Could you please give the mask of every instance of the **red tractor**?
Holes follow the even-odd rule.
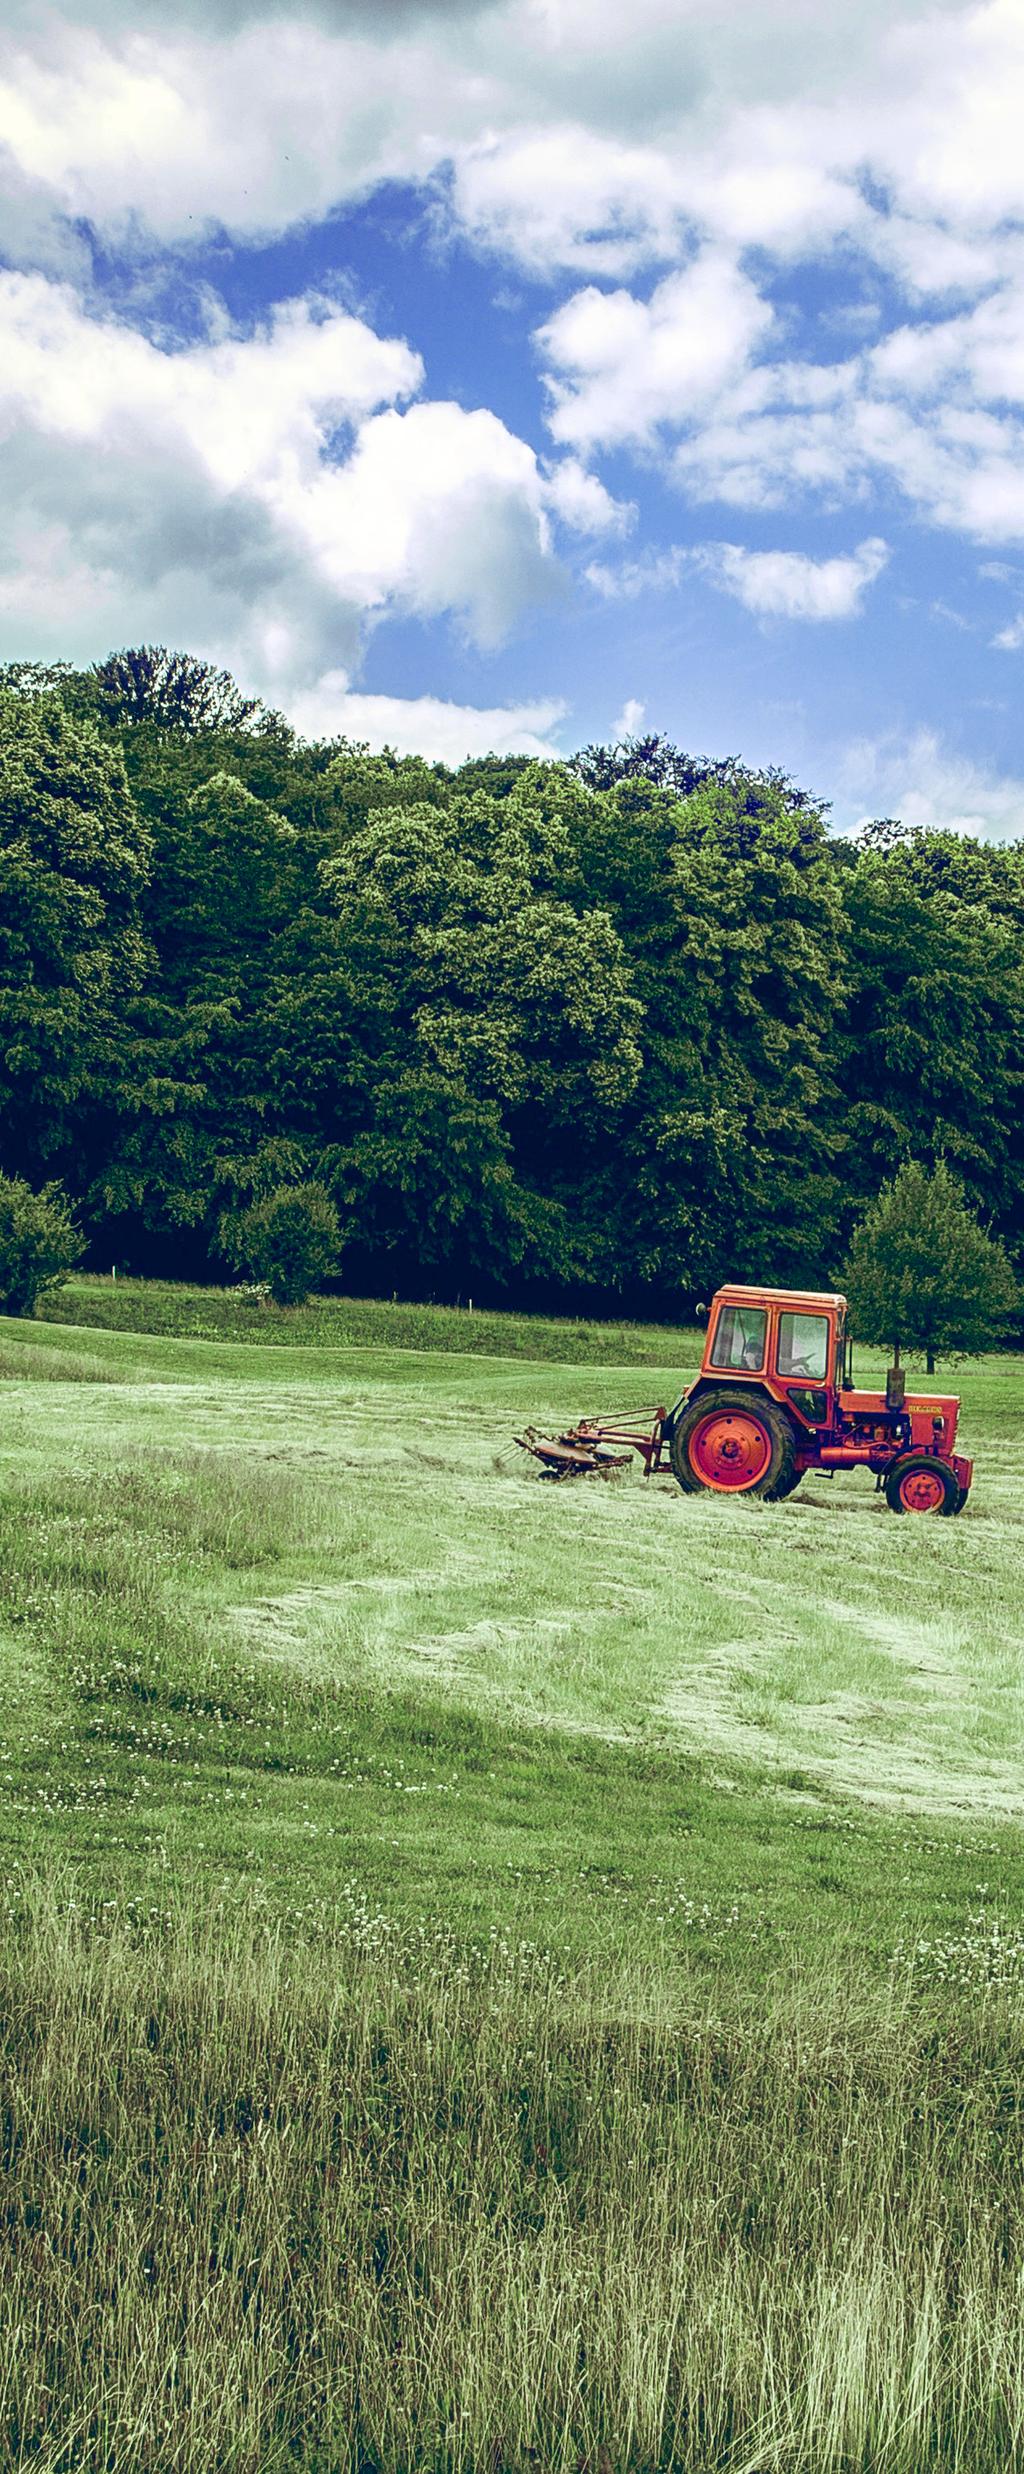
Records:
[[[907,1394],[900,1365],[890,1368],[884,1392],[854,1389],[845,1299],[834,1293],[796,1292],[731,1285],[718,1290],[711,1307],[701,1370],[673,1408],[619,1418],[585,1420],[556,1439],[530,1429],[517,1440],[540,1460],[551,1478],[609,1471],[638,1451],[648,1475],[668,1462],[683,1491],[755,1495],[775,1502],[789,1495],[807,1472],[863,1466],[872,1471],[890,1509],[898,1513],[959,1514],[970,1490],[974,1463],[954,1451],[960,1401],[955,1396]]]

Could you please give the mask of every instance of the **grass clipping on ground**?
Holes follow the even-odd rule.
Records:
[[[257,1345],[102,1330],[6,1325],[0,1516],[2,2133],[0,2460],[49,2469],[242,2474],[517,2474],[531,2466],[582,2474],[982,2469],[1024,2464],[1024,2258],[1019,2130],[1024,2106],[1024,1866],[1021,1855],[1024,1468],[1015,1409],[1020,1363],[994,1360],[965,1378],[967,1442],[981,1462],[977,1496],[958,1522],[893,1520],[863,1480],[809,1483],[783,1506],[715,1505],[637,1481],[546,1487],[509,1443],[515,1424],[672,1394],[686,1373],[407,1353],[389,1346]]]

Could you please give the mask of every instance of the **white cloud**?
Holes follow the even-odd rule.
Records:
[[[798,551],[755,552],[730,543],[704,545],[695,556],[716,583],[757,616],[831,622],[858,615],[866,589],[881,574],[889,555],[886,543],[877,537],[863,541],[853,553],[818,560]]]
[[[462,236],[535,274],[597,278],[554,305],[541,330],[554,441],[572,452],[547,472],[494,415],[416,401],[424,381],[415,353],[332,307],[281,312],[261,338],[219,336],[171,355],[47,285],[35,308],[0,298],[9,521],[4,583],[54,645],[157,628],[263,664],[267,687],[352,661],[366,614],[451,611],[480,643],[495,643],[527,602],[558,588],[548,522],[612,539],[630,513],[585,463],[606,447],[664,459],[689,497],[763,509],[813,494],[833,509],[896,490],[929,521],[992,544],[1024,540],[1024,15],[1017,0],[767,0],[644,0],[596,15],[590,0],[307,0],[298,14],[273,0],[65,0],[65,9],[9,0],[9,41],[0,88],[0,175],[8,255],[84,284],[86,220],[142,268],[212,232],[249,237],[297,229],[390,179],[412,181]],[[835,246],[835,308],[849,317],[842,357],[823,359],[841,319],[804,328],[768,299],[778,270]],[[823,560],[813,574],[747,564],[718,574],[728,589],[838,607],[864,586]],[[852,347],[895,280],[914,312],[873,350]],[[595,590],[626,595],[656,579],[642,561],[590,569]],[[48,618],[44,541],[55,584]]]
[[[628,738],[633,738],[639,734],[646,715],[646,704],[635,698],[628,698],[625,703],[613,727],[613,742],[618,745]]]
[[[569,299],[539,331],[537,342],[549,366],[550,426],[557,440],[586,448],[647,441],[659,427],[684,427],[740,376],[772,322],[772,311],[734,261],[717,251],[706,251],[683,270],[664,279],[646,303],[623,289],[609,294],[590,286]]]
[[[161,237],[186,237],[209,221],[243,232],[285,229],[388,177],[427,179],[445,162],[455,165],[457,209],[470,230],[526,263],[621,273],[670,249],[682,214],[732,243],[786,247],[845,228],[858,211],[856,177],[863,161],[906,192],[922,219],[991,205],[1019,183],[1012,112],[998,103],[1017,52],[1011,0],[971,9],[961,0],[837,0],[827,13],[803,0],[752,0],[724,12],[718,0],[642,0],[596,21],[591,0],[490,0],[489,6],[306,4],[297,18],[277,0],[141,1],[128,17],[121,0],[69,0],[64,13],[11,0],[8,69],[0,94],[0,130],[23,173],[46,184],[59,208],[115,226],[136,215]]]
[[[154,440],[189,442],[218,486],[237,488],[319,452],[340,423],[357,421],[384,404],[412,396],[423,381],[422,363],[403,341],[382,340],[367,325],[328,302],[307,299],[280,304],[260,331],[244,340],[229,334],[175,353],[159,350],[140,332],[111,318],[90,318],[73,288],[36,277],[0,274],[1,387],[6,423],[25,417],[54,437],[82,443],[106,436],[120,422]]]
[[[249,338],[226,334],[171,353],[114,320],[89,317],[68,285],[10,274],[0,277],[0,474],[10,515],[0,565],[0,608],[9,613],[11,651],[87,655],[133,637],[175,639],[232,662],[275,698],[356,657],[363,620],[388,610],[454,614],[479,644],[496,643],[526,605],[561,588],[548,537],[547,488],[532,451],[492,414],[445,403],[403,403],[421,385],[422,364],[403,342],[379,338],[365,323],[322,301],[288,302]]]
[[[1009,543],[1024,538],[1024,419],[1003,403],[992,406],[979,400],[970,362],[962,356],[956,377],[924,379],[919,364],[905,387],[898,357],[871,352],[812,373],[791,362],[754,370],[736,387],[724,389],[705,420],[673,448],[672,469],[681,487],[694,498],[765,510],[815,495],[831,508],[866,499],[881,485],[894,486],[931,521],[984,543]]]
[[[213,224],[243,235],[288,229],[389,178],[426,181],[451,165],[456,219],[482,243],[539,270],[568,267],[614,277],[676,255],[684,224],[727,247],[796,252],[851,233],[924,288],[970,277],[970,252],[1023,206],[1018,107],[1024,46],[1018,0],[835,0],[827,12],[802,0],[750,0],[724,11],[717,0],[642,0],[596,21],[591,0],[466,0],[462,6],[310,0],[297,17],[278,0],[144,0],[128,15],[121,0],[68,0],[64,11],[9,0],[7,72],[0,87],[0,133],[14,173],[59,215],[90,218],[123,237],[137,218],[151,235],[186,241]],[[865,202],[865,169],[890,211]]]
[[[637,510],[633,503],[616,500],[597,477],[573,457],[559,460],[548,473],[545,486],[546,503],[563,524],[573,531],[588,536],[621,535],[631,530],[636,520]]]
[[[1019,612],[1016,617],[1005,625],[991,640],[993,647],[1011,652],[1020,650],[1024,645],[1024,612]]]
[[[558,573],[549,554],[544,487],[533,451],[487,410],[469,411],[443,401],[380,413],[364,425],[344,466],[321,468],[294,514],[306,537],[310,559],[319,560],[337,591],[370,610],[393,600],[425,617],[453,609],[463,614],[474,640],[485,647],[499,644],[523,607],[558,591]]]
[[[651,591],[667,591],[676,587],[692,554],[674,544],[663,551],[645,550],[636,557],[613,566],[601,561],[591,562],[585,570],[586,579],[602,598],[608,600],[634,600]]]
[[[409,699],[351,692],[345,672],[327,673],[314,687],[290,697],[287,711],[296,728],[308,738],[343,736],[376,749],[391,746],[400,754],[419,754],[427,760],[459,764],[468,758],[489,753],[551,758],[559,754],[551,735],[565,716],[565,704],[551,699],[512,707],[474,708],[428,696]]]
[[[835,812],[837,823],[853,829],[881,815],[896,815],[909,825],[941,827],[991,841],[1018,840],[1024,836],[1024,783],[955,754],[933,731],[923,730],[906,739],[892,737],[858,742],[845,751]]]
[[[802,551],[753,551],[729,542],[707,542],[688,549],[676,544],[662,551],[651,550],[614,565],[594,560],[584,572],[593,589],[606,600],[633,600],[650,591],[669,591],[678,587],[687,573],[700,572],[756,615],[813,621],[841,620],[859,614],[864,594],[885,568],[889,554],[886,542],[874,537],[863,541],[853,552],[817,560]]]
[[[654,259],[676,255],[683,207],[676,168],[656,151],[628,145],[570,122],[564,125],[488,137],[463,151],[456,162],[453,197],[456,219],[477,241],[535,271],[547,272],[554,264],[608,277],[620,276]]]

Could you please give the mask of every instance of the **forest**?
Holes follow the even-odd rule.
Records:
[[[240,1215],[282,1188],[322,1185],[337,1209],[343,1281],[352,1292],[680,1312],[723,1276],[820,1283],[834,1272],[856,1219],[903,1160],[948,1161],[972,1206],[1019,1264],[1024,1258],[1024,850],[881,819],[853,839],[830,835],[826,807],[777,770],[688,756],[660,737],[586,749],[564,763],[487,756],[454,769],[334,740],[308,743],[200,659],[144,646],[87,669],[12,663],[0,676],[0,1165],[7,1176],[64,1187],[95,1266],[223,1279]]]

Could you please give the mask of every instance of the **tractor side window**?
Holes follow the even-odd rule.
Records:
[[[829,1322],[826,1316],[788,1312],[779,1315],[779,1330],[777,1368],[781,1377],[800,1377],[819,1382],[826,1381],[828,1368]]]
[[[709,1363],[713,1368],[733,1371],[761,1369],[764,1363],[767,1316],[765,1309],[727,1305],[720,1309]]]

